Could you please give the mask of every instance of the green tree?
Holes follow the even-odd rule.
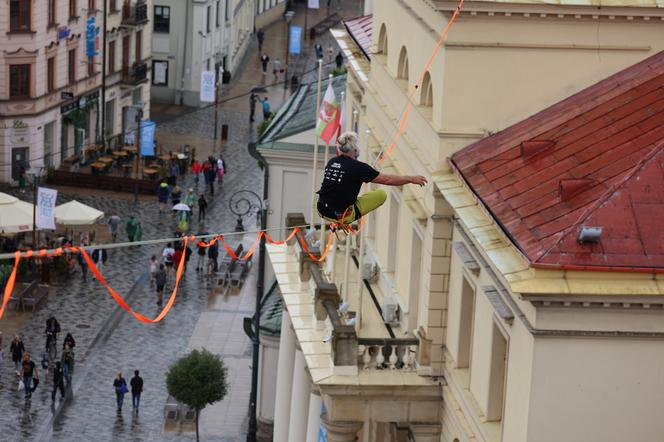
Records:
[[[226,380],[227,370],[221,358],[205,349],[201,350],[194,350],[174,363],[168,370],[166,379],[167,389],[170,395],[178,401],[187,405],[195,411],[196,440],[199,441],[199,413],[208,405],[220,401],[225,397],[228,387]]]

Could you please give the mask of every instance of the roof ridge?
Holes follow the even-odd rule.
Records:
[[[560,232],[556,233],[557,238],[555,242],[543,252],[539,253],[533,262],[537,262],[549,253],[560,244],[563,239],[573,230],[574,230],[589,217],[610,198],[612,197],[615,192],[632,178],[664,150],[664,141],[661,141],[630,170],[627,171],[622,178],[610,187],[593,203],[580,215],[578,219],[567,228]]]

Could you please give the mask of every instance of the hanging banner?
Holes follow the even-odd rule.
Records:
[[[94,16],[87,18],[86,27],[86,57],[93,57],[98,55],[98,40],[99,28],[95,26],[96,22],[96,18]]]
[[[57,190],[47,188],[39,187],[37,195],[36,222],[36,227],[39,229],[55,229],[54,211],[57,197]]]
[[[319,0],[308,0],[308,7],[312,9],[319,9],[320,5],[319,4]]]
[[[291,26],[290,31],[290,37],[289,54],[301,54],[302,27],[298,26]]]
[[[211,103],[215,101],[215,71],[209,71],[201,71],[200,102],[206,102]]]
[[[140,141],[141,143],[140,156],[155,156],[154,142],[156,125],[154,121],[146,120],[141,122],[141,137]]]

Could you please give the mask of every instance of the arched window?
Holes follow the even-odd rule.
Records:
[[[420,92],[420,105],[423,106],[432,107],[433,103],[433,95],[431,77],[429,73],[430,72],[426,72],[422,81]]]
[[[380,30],[378,40],[378,53],[387,56],[388,52],[388,44],[386,28],[385,24],[382,24]]]
[[[406,48],[402,46],[399,58],[397,73],[397,78],[407,81],[409,76],[408,61],[408,57]]]

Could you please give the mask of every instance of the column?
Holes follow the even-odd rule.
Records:
[[[293,371],[295,350],[295,342],[296,338],[288,312],[284,309],[282,313],[282,322],[279,351],[275,401],[274,426],[274,442],[289,442],[288,438],[291,402],[292,378]]]
[[[328,442],[354,442],[358,440],[357,434],[362,428],[363,424],[362,422],[340,421],[334,421],[332,422],[327,420],[327,414],[324,414],[321,419],[327,431]]]
[[[303,441],[306,439],[309,404],[309,397],[311,390],[311,382],[308,374],[306,371],[306,363],[302,351],[298,348],[295,352],[295,361],[292,376],[292,394],[290,404],[289,441]]]
[[[441,437],[441,423],[424,423],[420,424],[410,424],[410,430],[414,438],[415,442],[439,442]]]
[[[258,429],[257,437],[259,441],[272,440],[274,432],[274,422],[276,390],[277,386],[274,377],[275,373],[278,373],[279,346],[280,338],[277,336],[271,336],[261,333],[260,338],[261,347],[259,353],[260,357],[259,372],[258,409],[258,415],[257,419]]]
[[[307,425],[306,442],[318,442],[321,422],[322,398],[319,391],[315,388],[312,389],[309,400],[308,422]]]

